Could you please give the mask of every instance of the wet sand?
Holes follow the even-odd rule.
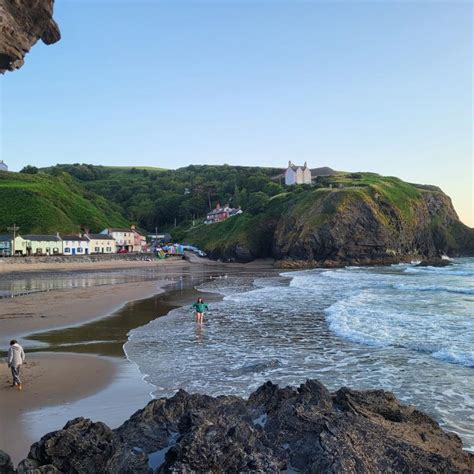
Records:
[[[152,297],[137,301],[129,302],[109,316],[71,327],[50,330],[27,336],[26,343],[35,345],[28,351],[51,351],[94,354],[104,356],[123,358],[125,357],[123,346],[128,341],[128,334],[131,330],[144,325],[157,318],[168,314],[172,309],[182,306],[190,306],[197,298],[199,292],[193,287],[209,279],[209,275],[196,278],[187,278],[168,285],[165,292],[160,293]],[[222,298],[217,294],[206,294],[206,301],[210,302]]]
[[[0,300],[0,348],[8,347],[8,342],[12,337],[26,343],[23,339],[27,334],[53,328],[64,327],[80,324],[105,316],[115,311],[128,302],[149,297],[162,291],[169,281],[161,280],[155,281],[128,283],[112,285],[107,285],[90,288],[80,288],[39,293],[26,296]],[[24,345],[28,348],[28,342]]]

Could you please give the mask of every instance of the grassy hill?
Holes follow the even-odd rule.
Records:
[[[161,230],[166,230],[174,226],[175,221],[179,224],[195,220],[202,220],[209,210],[209,205],[214,207],[218,201],[223,204],[228,202],[235,206],[246,207],[252,194],[263,191],[269,196],[282,192],[285,188],[280,185],[282,169],[233,166],[190,166],[175,170],[166,170],[134,167],[130,168],[97,166],[82,164],[65,164],[45,169],[49,174],[67,173],[74,177],[79,184],[90,192],[99,195],[116,204],[125,218],[142,228],[152,230],[156,227]]]
[[[15,223],[19,225],[23,234],[34,233],[77,232],[82,225],[97,231],[109,225],[113,226],[127,225],[128,221],[121,215],[118,209],[104,198],[90,193],[81,186],[69,174],[61,173],[56,176],[42,173],[32,174],[5,172],[0,172],[0,232],[5,232],[8,227]]]

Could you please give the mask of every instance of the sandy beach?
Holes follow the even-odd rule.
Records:
[[[67,354],[57,353],[53,354],[44,353],[40,354],[27,355],[27,362],[22,369],[23,391],[11,387],[11,374],[6,363],[0,364],[0,389],[1,393],[0,414],[1,423],[0,438],[0,449],[9,453],[13,460],[17,462],[26,456],[29,447],[36,439],[30,438],[28,429],[22,422],[22,417],[26,412],[43,407],[69,403],[92,394],[108,385],[113,379],[117,371],[117,366],[109,359],[86,355]]]

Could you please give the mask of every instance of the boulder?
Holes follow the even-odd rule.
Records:
[[[444,267],[452,265],[452,262],[448,260],[440,259],[431,259],[427,260],[423,260],[416,266],[421,267],[429,267],[427,266],[434,267]]]

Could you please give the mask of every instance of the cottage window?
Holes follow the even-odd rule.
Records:
[[[83,251],[84,250],[80,247],[78,247],[77,250],[78,253],[82,253]]]
[[[112,251],[111,247],[108,247],[106,248],[107,252],[111,252]]]
[[[64,249],[64,253],[70,253],[70,249],[71,248],[67,247]]]
[[[95,252],[99,252],[100,250],[100,248],[99,247],[95,247],[94,250]]]
[[[42,252],[42,248],[37,248],[36,250],[36,254],[41,254]]]
[[[58,254],[59,252],[59,248],[53,248],[53,252],[54,254]]]

